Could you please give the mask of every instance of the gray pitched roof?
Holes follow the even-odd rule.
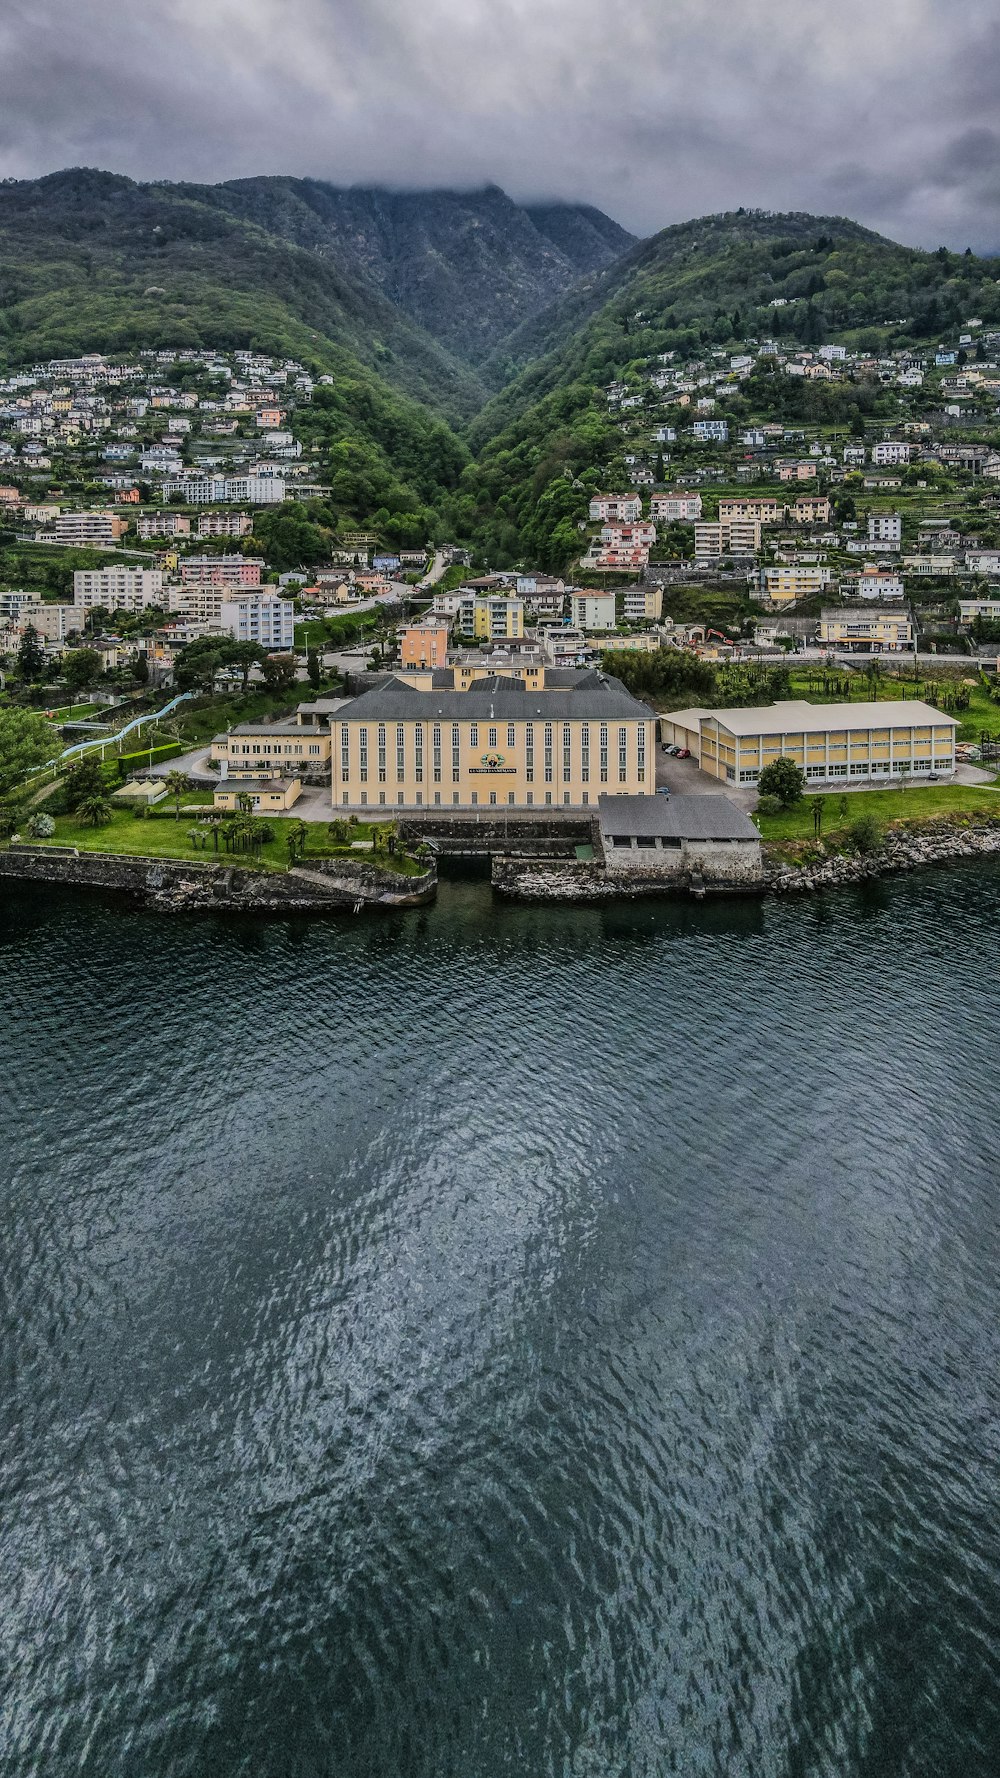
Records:
[[[658,795],[618,796],[603,794],[599,797],[599,819],[602,832],[614,835],[636,835],[694,840],[760,840],[760,833],[748,816],[724,795],[686,795],[666,797]]]
[[[339,718],[374,721],[419,720],[513,721],[581,719],[592,720],[655,720],[653,710],[633,697],[617,679],[597,672],[579,676],[585,682],[550,690],[527,691],[520,682],[497,677],[479,680],[466,691],[433,690],[425,693],[396,679],[362,693],[337,713]]]

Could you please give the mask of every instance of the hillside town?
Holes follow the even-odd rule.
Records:
[[[0,455],[5,577],[21,567],[24,583],[0,586],[0,645],[11,694],[57,712],[68,751],[105,750],[120,711],[143,728],[143,712],[194,700],[231,718],[211,736],[149,717],[146,750],[127,755],[113,798],[147,812],[162,802],[173,759],[187,775],[196,816],[365,820],[500,810],[606,822],[606,803],[673,796],[706,840],[698,798],[725,785],[744,821],[773,760],[792,760],[809,788],[950,781],[983,754],[976,737],[957,742],[960,662],[988,686],[1000,652],[1000,451],[992,447],[1000,404],[999,337],[970,324],[953,349],[874,360],[836,345],[806,352],[769,339],[744,354],[658,362],[605,392],[622,443],[612,458],[576,480],[578,549],[560,573],[478,560],[473,543],[434,537],[405,548],[368,514],[340,514],[313,421],[318,379],[297,362],[253,353],[146,353],[129,360],[55,360],[0,383]],[[765,385],[774,388],[859,378],[899,393],[895,422],[836,426],[734,417]],[[798,695],[804,672],[842,672],[849,699],[891,675],[887,701],[807,703]],[[639,814],[617,841],[645,866],[668,837]],[[697,694],[729,672],[749,697],[719,720]],[[741,829],[741,874],[761,834]],[[248,714],[257,687],[266,707]]]

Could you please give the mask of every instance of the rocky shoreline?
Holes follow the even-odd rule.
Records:
[[[800,866],[784,863],[770,865],[765,883],[767,891],[778,894],[806,893],[850,885],[887,876],[985,856],[1000,856],[1000,820],[967,827],[948,827],[936,832],[889,832],[878,850],[868,854],[830,857]]]
[[[93,889],[121,895],[158,911],[170,913],[207,911],[232,914],[322,914],[416,907],[434,898],[437,886],[436,868],[411,878],[354,860],[318,861],[309,868],[296,868],[280,873],[257,871],[225,863],[80,852],[37,845],[13,845],[0,853],[0,879],[45,883],[57,887]]]

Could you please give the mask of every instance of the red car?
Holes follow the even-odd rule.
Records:
[[[678,751],[677,758],[686,759],[691,757],[689,749],[681,749]]]

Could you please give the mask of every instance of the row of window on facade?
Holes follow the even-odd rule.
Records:
[[[499,745],[500,726],[489,726],[486,730],[486,745],[492,749]],[[406,724],[396,724],[396,746],[403,749],[406,742]],[[515,723],[506,726],[506,743],[510,748],[516,746],[517,734]],[[461,744],[461,724],[450,724],[452,746],[458,748]],[[434,723],[431,727],[432,744],[439,747],[442,743],[442,725]],[[351,725],[341,724],[341,749],[347,749],[350,743]],[[469,728],[469,744],[473,749],[480,745],[479,724]],[[544,722],[544,744],[551,747],[556,724]],[[385,749],[387,742],[387,724],[377,724],[378,746]],[[415,723],[413,732],[417,748],[423,747],[424,723]],[[524,734],[526,748],[533,746],[535,724],[525,723]],[[362,750],[367,749],[369,730],[365,725],[358,729],[359,743]],[[562,723],[564,747],[570,745],[574,724]],[[629,727],[624,725],[619,728],[619,747],[624,748],[628,745]],[[609,725],[603,722],[600,727],[600,746],[608,747]],[[589,746],[590,725],[585,723],[579,728],[583,747]],[[641,725],[631,725],[637,727],[640,750],[645,746],[645,733]]]
[[[293,757],[301,756],[305,750],[310,756],[317,757],[321,755],[321,744],[309,744],[306,750],[302,743],[255,742],[242,744],[242,755],[272,755],[279,756],[283,754]],[[232,747],[233,754],[240,750],[239,744],[234,743]]]
[[[953,756],[949,754],[933,759],[929,756],[880,761],[840,762],[829,762],[825,764],[806,764],[805,771],[806,779],[823,780],[852,776],[866,778],[932,771],[936,769],[950,772],[954,766]],[[740,772],[739,781],[743,784],[756,784],[761,776],[759,768]],[[728,779],[735,782],[735,768],[727,766],[726,773]]]
[[[481,800],[478,792],[472,791],[471,796],[471,806],[517,806],[516,794],[512,791],[507,793],[505,805],[500,803],[501,792],[491,791],[485,800]],[[544,795],[544,806],[552,806],[556,800],[555,792],[546,791]],[[369,792],[363,789],[360,794],[360,806],[369,806]],[[440,806],[443,802],[443,793],[436,791],[433,795],[433,805]],[[378,805],[387,805],[387,791],[378,791]],[[562,805],[572,806],[571,792],[563,792]],[[405,806],[405,793],[400,790],[395,798],[398,806]],[[535,806],[534,792],[528,791],[526,795],[526,804],[530,807]],[[416,806],[423,806],[424,800],[422,791],[416,791],[415,796]],[[460,792],[453,792],[452,805],[461,806]],[[342,793],[342,804],[349,805],[351,801],[351,794],[346,791]],[[583,792],[581,802],[583,806],[589,806],[590,800],[589,793]]]

